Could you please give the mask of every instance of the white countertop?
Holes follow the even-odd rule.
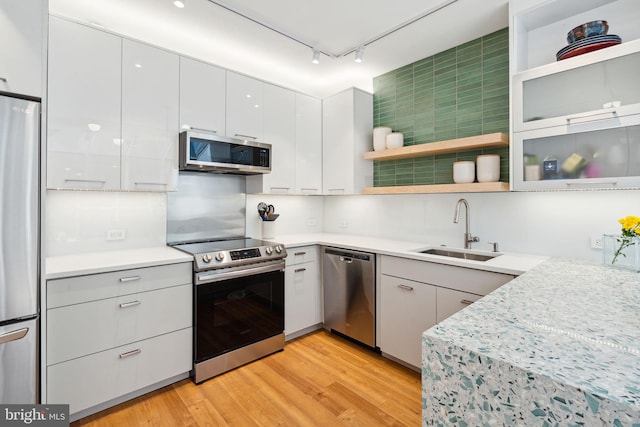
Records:
[[[518,275],[522,274],[549,258],[547,257],[517,253],[503,252],[499,256],[487,261],[476,261],[418,253],[417,249],[436,248],[441,246],[427,242],[415,242],[355,235],[322,233],[300,234],[282,235],[268,240],[284,244],[288,248],[315,244],[329,246],[335,246],[347,249],[366,251],[380,254],[407,258],[495,272]],[[483,254],[492,254],[492,252],[471,250],[467,252]],[[459,248],[448,247],[448,249],[463,250]]]
[[[546,259],[546,257],[522,254],[501,252],[500,256],[487,261],[477,261],[423,254],[415,250],[439,246],[423,242],[415,242],[345,234],[316,233],[314,234],[294,234],[278,236],[267,240],[284,244],[288,248],[310,245],[338,246],[342,248],[445,264],[509,274],[520,275]],[[192,256],[167,246],[148,248],[58,256],[46,258],[46,279],[52,279],[121,270],[192,261]],[[473,250],[469,252],[492,254],[489,252]]]
[[[79,254],[51,257],[46,257],[46,280],[52,279],[108,272],[118,270],[138,268],[193,261],[193,256],[166,246],[148,248]]]

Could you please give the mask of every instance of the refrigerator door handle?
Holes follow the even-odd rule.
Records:
[[[4,334],[0,335],[0,344],[4,344],[9,342],[18,340],[23,338],[28,333],[29,329],[30,328],[23,328],[18,330],[9,332]]]

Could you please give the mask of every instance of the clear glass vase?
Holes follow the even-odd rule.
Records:
[[[620,235],[615,235],[605,234],[603,237],[603,261],[604,265],[609,267],[640,272],[640,237],[627,237]]]

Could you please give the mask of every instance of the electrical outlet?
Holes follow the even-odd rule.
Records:
[[[107,233],[106,237],[107,241],[122,240],[126,239],[126,231],[124,230],[108,230]]]
[[[591,237],[591,248],[594,249],[600,249],[600,251],[603,247],[603,240],[602,235],[594,235],[592,236]]]
[[[341,228],[347,228],[348,226],[348,221],[345,219],[340,219],[338,222],[338,226]]]

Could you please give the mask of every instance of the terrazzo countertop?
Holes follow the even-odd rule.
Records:
[[[640,426],[640,274],[575,260],[549,259],[470,306],[423,333],[423,356],[422,377],[423,399],[423,425],[483,426],[487,425],[540,426]]]
[[[147,248],[79,254],[51,257],[46,257],[46,279],[53,279],[129,269],[194,261],[192,256],[178,250],[165,246]]]

